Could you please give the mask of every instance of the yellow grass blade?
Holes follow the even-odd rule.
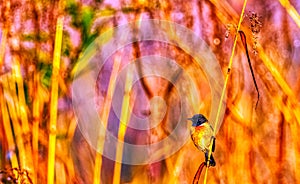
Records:
[[[291,17],[295,22],[300,29],[300,16],[297,11],[291,4],[289,1],[290,0],[279,0],[279,1],[281,4],[286,10]]]
[[[4,95],[8,108],[9,115],[11,119],[15,136],[18,153],[20,164],[20,168],[30,169],[27,165],[26,153],[25,151],[23,138],[22,133],[22,129],[19,122],[16,110],[16,106],[18,105],[18,102],[14,101],[16,94],[15,95],[16,90],[13,91],[9,88],[14,84],[15,84],[14,78],[9,74],[9,75],[3,77],[2,80],[3,87],[4,91]],[[10,85],[8,84],[11,83]]]
[[[14,79],[12,85],[13,86],[16,82],[18,90],[18,94],[16,90],[15,92],[16,94],[13,96],[17,96],[17,101],[15,101],[16,108],[17,106],[19,110],[18,114],[18,117],[21,122],[21,134],[23,139],[25,139],[23,143],[24,143],[24,148],[26,159],[26,166],[24,166],[26,170],[27,170],[31,173],[35,173],[34,168],[33,161],[32,156],[33,158],[32,151],[31,142],[26,140],[28,136],[32,135],[31,134],[28,121],[27,108],[25,97],[24,89],[23,80],[20,67],[19,57],[14,56],[13,67],[13,71],[12,69]]]
[[[116,79],[118,74],[118,72],[121,62],[121,56],[117,55],[114,60],[114,62],[112,72],[109,83],[107,95],[104,102],[103,110],[101,114],[101,120],[103,124],[103,127],[106,129],[108,121],[108,118],[111,106],[113,91],[114,93]],[[105,135],[100,135],[98,136],[97,145],[97,151],[95,160],[94,173],[93,183],[96,184],[102,183],[101,182],[101,174],[102,160],[102,156],[99,152],[99,150],[103,150]]]
[[[35,172],[33,177],[36,182],[37,180],[38,160],[38,154],[39,156],[38,149],[38,141],[39,131],[40,113],[40,102],[39,91],[40,93],[39,86],[39,81],[40,77],[38,72],[34,74],[34,86],[35,94],[36,94],[33,101],[33,116],[32,135],[32,141],[33,159],[33,164],[36,172]]]
[[[17,156],[15,150],[16,152],[16,148],[14,140],[12,128],[11,126],[7,108],[6,103],[4,98],[4,94],[1,87],[0,92],[0,103],[2,115],[3,124],[6,137],[8,145],[9,152],[10,156],[11,164],[12,168],[19,168]],[[1,82],[2,84],[2,79]]]
[[[26,109],[26,104],[24,90],[22,89],[24,89],[22,76],[20,70],[20,65],[19,61],[17,57],[14,57],[13,74],[16,84],[17,82],[18,92],[18,102],[17,104],[19,108],[19,116],[21,120],[22,124],[22,131],[23,129],[24,133],[28,133],[30,129],[29,128],[28,119]]]
[[[2,35],[0,49],[0,67],[2,67],[3,63],[5,50],[6,46],[7,36],[7,29],[4,28],[2,31]]]
[[[299,103],[292,90],[280,73],[275,66],[271,60],[264,51],[260,45],[258,45],[258,51],[261,58],[264,64],[268,69],[276,81],[279,86],[281,87],[285,94],[289,97],[288,99],[290,103],[290,112],[291,110],[294,114],[298,122],[299,125],[300,123],[300,110]],[[281,108],[280,106],[279,108]]]
[[[219,104],[217,113],[215,122],[217,122],[219,121],[221,109],[227,86],[229,77],[230,75],[230,70],[232,66],[234,54],[238,37],[238,31],[240,30],[241,24],[243,20],[243,17],[247,2],[247,0],[244,0],[244,2],[238,25],[235,35],[234,43],[233,46],[230,59],[228,66],[228,70],[226,76],[224,85],[222,91]],[[210,144],[210,148],[208,156],[208,161],[207,165],[209,165],[209,161],[212,153],[213,139],[212,139]],[[206,184],[207,180],[208,171],[208,167],[206,167],[206,169],[204,179],[204,184]],[[215,138],[216,133],[217,123],[215,123],[213,135],[214,135]]]
[[[55,44],[54,53],[53,66],[52,70],[51,87],[51,92],[50,111],[50,115],[49,132],[50,130],[49,138],[49,142],[48,163],[48,168],[47,183],[49,184],[53,184],[54,182],[54,174],[55,158],[56,136],[57,111],[58,89],[58,82],[60,65],[61,47],[62,43],[63,25],[64,18],[65,17],[61,16],[57,18],[56,31]]]
[[[122,162],[117,162],[119,161],[117,160],[122,161],[123,146],[124,138],[126,132],[127,124],[130,119],[130,111],[133,106],[130,109],[130,89],[132,85],[133,75],[132,71],[130,70],[129,70],[126,77],[125,90],[125,92],[122,105],[121,119],[120,122],[118,135],[118,139],[120,142],[121,143],[117,145],[116,150],[116,160],[114,170],[113,184],[118,184],[120,183],[121,171]]]

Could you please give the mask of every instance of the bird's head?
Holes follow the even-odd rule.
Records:
[[[189,118],[187,119],[192,121],[192,126],[195,127],[199,126],[204,123],[208,121],[206,117],[204,115],[200,114],[197,114],[195,115],[191,118]]]

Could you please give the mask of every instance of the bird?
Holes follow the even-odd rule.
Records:
[[[205,116],[201,114],[197,114],[192,117],[187,119],[192,121],[192,125],[190,128],[190,130],[191,138],[195,146],[205,154],[205,163],[208,163],[208,157],[211,141],[213,138],[212,152],[214,152],[215,148],[215,138],[213,135],[213,129],[211,125]],[[216,164],[212,154],[211,155],[209,161],[209,165],[207,166],[215,166]]]

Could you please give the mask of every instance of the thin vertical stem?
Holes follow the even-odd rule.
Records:
[[[0,66],[1,68],[4,62],[4,58],[6,45],[7,37],[7,30],[5,27],[2,31],[1,43],[0,48]]]
[[[29,138],[31,134],[28,121],[27,108],[24,89],[23,79],[20,66],[19,57],[14,57],[13,72],[13,76],[15,80],[15,82],[17,86],[18,91],[16,95],[18,100],[17,102],[16,100],[16,107],[17,105],[19,109],[19,113],[18,116],[21,122],[21,135],[24,140],[23,140],[26,158],[26,169],[29,169],[30,172],[35,173],[34,170],[32,150],[31,143],[28,139]]]
[[[219,104],[215,122],[214,130],[213,135],[215,138],[217,125],[220,117],[221,108],[223,103],[223,99],[224,99],[227,86],[230,74],[231,74],[231,69],[233,61],[234,54],[237,42],[238,36],[238,32],[240,28],[242,22],[245,9],[247,2],[247,0],[244,0],[244,2],[238,25],[235,35],[234,43],[233,46],[230,59],[228,66],[228,70],[226,76],[224,85],[222,91]],[[210,149],[209,151],[207,165],[204,180],[204,184],[206,184],[207,180],[208,171],[210,156],[211,158],[212,150],[213,140],[212,138],[210,145]]]
[[[101,123],[103,123],[103,125],[102,125],[105,129],[106,131],[108,120],[108,118],[110,111],[112,100],[113,93],[115,88],[115,84],[117,76],[121,62],[121,57],[118,55],[117,55],[114,60],[113,67],[109,83],[107,95],[104,102],[103,110],[101,114]],[[102,183],[101,182],[101,176],[102,160],[102,156],[99,152],[104,149],[104,145],[105,135],[98,135],[97,144],[97,151],[95,160],[94,173],[93,183],[96,184]]]
[[[11,119],[17,147],[19,159],[19,162],[20,168],[26,168],[27,170],[27,162],[26,155],[22,133],[22,129],[19,122],[16,109],[16,106],[18,106],[18,102],[16,101],[15,100],[14,96],[16,96],[16,89],[10,87],[15,86],[15,82],[13,77],[10,74],[6,76],[3,76],[2,80],[4,97],[6,101],[8,111]]]
[[[0,104],[2,113],[3,123],[4,128],[7,141],[8,145],[8,151],[10,155],[10,159],[12,167],[13,168],[19,168],[19,166],[17,156],[15,150],[16,152],[16,148],[14,140],[12,128],[10,122],[10,121],[6,104],[4,97],[4,94],[1,87],[0,90]]]
[[[24,145],[24,151],[26,158],[26,164],[25,169],[28,169],[30,172],[35,173],[34,170],[32,150],[31,143],[28,138],[29,138],[31,134],[28,121],[27,108],[25,96],[23,78],[21,72],[19,57],[15,56],[13,60],[13,76],[12,74],[13,80],[11,81],[14,81],[11,86],[17,86],[17,90],[12,91],[17,98],[17,101],[15,101],[15,106],[18,107],[19,112],[17,114],[18,118],[21,122],[20,136],[22,137]]]
[[[63,22],[64,18],[65,17],[61,16],[57,19],[56,29],[55,46],[54,51],[53,66],[52,70],[51,87],[51,91],[50,112],[50,123],[49,130],[50,128],[49,141],[48,162],[48,174],[47,183],[49,184],[53,184],[54,182],[54,174],[55,158],[56,136],[57,111],[58,89],[58,81],[60,65],[61,48],[62,42],[63,26]]]
[[[40,92],[39,87],[40,89],[39,82],[39,74],[38,72],[34,74],[34,87],[36,96],[35,97],[33,103],[33,120],[32,133],[32,137],[33,163],[34,167],[36,172],[35,172],[33,177],[34,181],[37,181],[38,162],[38,142],[39,130],[40,112],[40,98],[39,94]]]
[[[126,77],[125,88],[125,93],[123,99],[121,115],[118,134],[118,139],[120,143],[117,144],[116,151],[116,158],[114,170],[113,184],[119,184],[120,182],[122,161],[123,147],[124,139],[126,131],[127,126],[126,126],[130,118],[130,109],[131,111],[132,107],[130,107],[130,89],[132,84],[133,74],[130,70],[129,70]]]

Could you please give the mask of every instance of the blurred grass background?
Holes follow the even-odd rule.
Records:
[[[202,154],[189,142],[171,157],[159,162],[140,166],[120,165],[98,154],[90,147],[76,127],[76,119],[72,107],[71,90],[73,75],[78,59],[92,41],[108,29],[132,21],[153,18],[173,21],[189,28],[206,41],[216,56],[225,75],[234,37],[232,29],[226,39],[227,24],[237,25],[243,1],[196,1],[160,0],[150,1],[136,0],[122,1],[84,0],[80,1],[6,0],[0,2],[0,26],[1,36],[0,59],[0,100],[1,104],[0,127],[0,155],[1,183],[13,183],[12,178],[19,176],[18,182],[33,183],[114,183],[191,183],[198,166],[204,159]],[[256,94],[241,41],[238,44],[233,63],[232,73],[229,82],[226,115],[217,137],[217,143],[215,155],[217,166],[209,170],[208,183],[300,183],[299,164],[300,145],[298,140],[300,117],[299,103],[300,77],[299,72],[300,54],[300,5],[298,1],[259,1],[250,0],[247,5],[245,17],[241,29],[246,33],[249,49],[253,52],[254,41],[257,41],[257,54],[250,54],[261,96],[258,107],[255,111]],[[202,102],[201,112],[208,113],[210,108],[210,90],[205,77],[199,74],[200,68],[193,63],[193,59],[177,47],[160,43],[143,42],[130,45],[112,56],[99,75],[99,85],[96,90],[99,96],[99,114],[109,111],[111,105],[104,105],[107,95],[112,93],[108,87],[113,79],[112,70],[120,71],[122,67],[134,59],[151,54],[159,54],[173,58],[195,79]],[[135,98],[145,102],[155,95],[163,96],[168,103],[167,111],[168,115],[157,128],[142,132],[128,129],[119,135],[120,139],[137,144],[150,144],[168,135],[170,129],[176,122],[176,118],[171,116],[180,110],[174,107],[179,103],[175,90],[170,90],[169,83],[161,79],[150,79],[141,82],[132,96],[132,112],[144,117],[152,112],[143,104],[135,103]],[[251,12],[257,12],[261,17],[262,27],[255,40],[249,27]],[[107,128],[118,135],[118,120],[110,119],[107,112]],[[55,46],[61,46],[60,53],[55,57]],[[122,56],[118,67],[115,61]],[[58,37],[61,30],[61,45]]]

